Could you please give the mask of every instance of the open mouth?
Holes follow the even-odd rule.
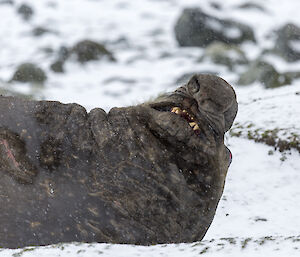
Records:
[[[162,96],[160,100],[159,98],[158,101],[159,102],[150,104],[150,107],[157,111],[169,113],[173,116],[174,115],[181,117],[178,119],[184,119],[188,126],[186,128],[187,130],[189,126],[195,135],[200,135],[202,130],[201,126],[201,122],[199,122],[199,110],[197,102],[193,98],[189,97],[184,94],[177,93],[170,95]],[[178,129],[174,128],[176,130]]]
[[[178,115],[186,120],[191,128],[193,129],[194,133],[198,135],[200,134],[200,130],[199,125],[196,121],[194,116],[191,113],[184,109],[182,109],[179,107],[172,107],[170,111]]]

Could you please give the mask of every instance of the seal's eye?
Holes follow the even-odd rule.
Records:
[[[200,88],[200,86],[199,81],[198,81],[196,76],[192,77],[192,78],[187,85],[188,90],[190,94],[194,94],[198,92]]]

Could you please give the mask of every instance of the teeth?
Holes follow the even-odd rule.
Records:
[[[182,113],[181,112],[181,109],[178,107],[173,107],[171,111],[172,112],[178,114]]]
[[[196,131],[200,129],[198,124],[195,122],[190,122],[189,125],[194,129],[192,130]]]
[[[199,130],[199,127],[197,123],[193,128],[193,130]]]
[[[189,124],[192,128],[198,124],[195,122],[190,122]]]
[[[181,115],[183,117],[188,121],[189,121],[189,125],[192,127],[195,132],[199,132],[200,129],[198,124],[195,122],[195,118],[191,115],[185,110],[181,110],[181,108],[179,107],[173,107],[171,110],[171,112],[177,114],[177,115]]]

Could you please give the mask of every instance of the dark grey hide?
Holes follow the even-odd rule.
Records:
[[[76,104],[64,104],[48,101],[32,101],[11,97],[0,97],[0,247],[15,248],[33,245],[46,245],[61,242],[99,242],[143,244],[191,242],[201,240],[205,234],[213,219],[217,205],[222,194],[229,161],[229,155],[223,141],[225,132],[230,128],[237,112],[237,104],[235,94],[231,86],[221,78],[210,75],[195,75],[188,83],[174,92],[161,96],[154,101],[136,106],[111,109],[109,113],[97,108],[88,113],[84,108]],[[185,118],[169,111],[175,106],[186,110],[192,115],[199,126],[198,133],[195,133]]]

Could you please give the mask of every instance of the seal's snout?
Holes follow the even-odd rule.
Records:
[[[152,126],[156,127],[156,131],[160,131],[161,137],[168,137],[177,138],[180,142],[185,137],[187,141],[196,134],[198,136],[206,133],[200,131],[208,124],[209,128],[213,130],[220,135],[223,135],[231,126],[237,111],[237,105],[234,91],[230,84],[221,78],[213,75],[205,74],[196,74],[185,84],[175,90],[175,92],[169,94],[165,94],[159,97],[148,105],[154,110],[153,120],[155,124],[159,124],[159,129],[154,125]],[[186,121],[182,123],[182,119],[178,119],[179,117]]]

